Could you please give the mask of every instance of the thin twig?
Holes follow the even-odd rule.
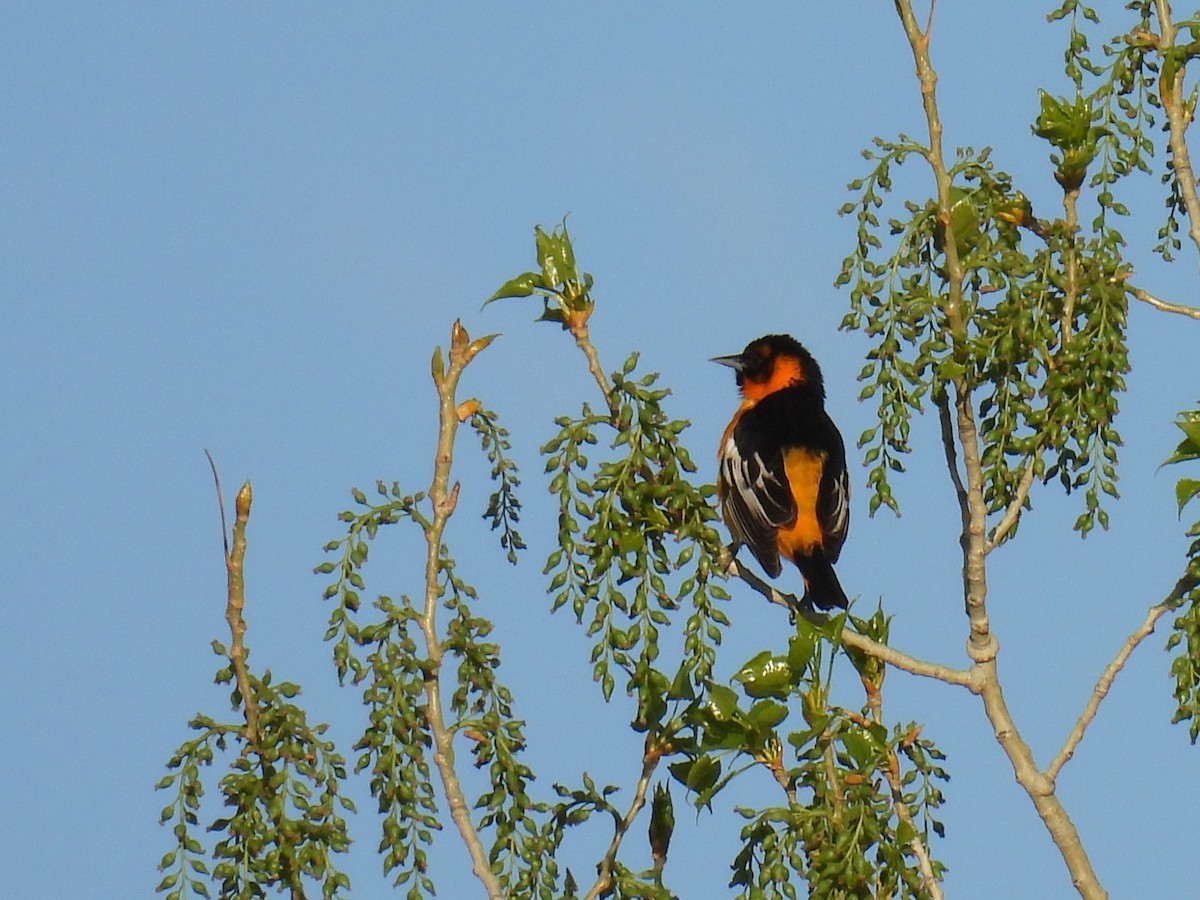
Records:
[[[1080,193],[1079,187],[1064,191],[1063,202],[1065,214],[1066,233],[1070,243],[1065,251],[1066,281],[1062,299],[1062,312],[1060,320],[1061,340],[1061,347],[1066,348],[1073,338],[1074,312],[1079,293],[1079,272],[1078,203]]]
[[[236,497],[232,548],[226,557],[227,579],[227,597],[226,618],[231,631],[231,643],[228,656],[242,700],[246,722],[245,736],[248,743],[254,750],[258,748],[260,711],[257,697],[252,690],[246,658],[245,636],[247,625],[244,616],[245,597],[244,584],[244,562],[247,544],[246,531],[252,500],[252,490],[249,480],[243,484]]]
[[[948,396],[944,391],[939,391],[934,394],[934,402],[938,409],[940,431],[947,468],[959,506],[964,531],[968,528],[970,520],[970,503],[966,488],[959,472],[953,422],[950,411]]]
[[[647,752],[644,757],[642,771],[637,783],[633,800],[624,817],[618,817],[614,814],[616,820],[613,838],[606,853],[598,867],[598,878],[586,895],[584,900],[592,900],[607,895],[612,886],[612,873],[616,863],[616,858],[622,842],[645,803],[646,794],[651,780],[661,757],[659,753]]]
[[[224,501],[218,471],[213,457],[207,447],[204,451],[209,462],[213,477],[218,502],[225,559],[229,558],[229,542],[227,522]]]
[[[1045,776],[1050,782],[1054,782],[1062,768],[1073,756],[1086,730],[1097,714],[1100,705],[1107,695],[1115,679],[1139,644],[1154,631],[1158,620],[1172,608],[1166,603],[1161,603],[1150,608],[1141,626],[1128,637],[1113,660],[1105,669],[1097,683],[1080,717],[1072,729],[1063,747],[1045,771]]]
[[[822,755],[826,779],[829,786],[831,807],[830,821],[836,832],[840,832],[843,826],[844,814],[844,806],[843,789],[837,773],[830,731],[826,729],[822,734],[821,739],[825,744]]]
[[[578,347],[584,354],[587,361],[589,370],[599,387],[608,407],[613,423],[617,422],[619,412],[612,388],[602,367],[597,349],[591,341],[586,317],[579,316],[568,319],[568,329],[574,338]]]
[[[971,670],[963,670],[915,658],[888,645],[877,642],[846,626],[839,637],[843,645],[854,648],[898,669],[917,676],[926,677],[973,690],[974,676]],[[740,565],[733,555],[725,548],[715,561],[731,576],[738,578],[771,602],[803,615],[807,612],[794,597],[779,591],[752,571]],[[823,624],[815,614],[811,614],[815,624]]]
[[[424,684],[426,699],[426,716],[434,742],[434,759],[440,775],[450,814],[471,857],[474,872],[484,886],[490,900],[503,900],[504,892],[488,860],[456,772],[453,743],[454,732],[446,725],[442,704],[440,678],[444,648],[437,630],[436,616],[441,592],[440,578],[444,529],[457,504],[458,484],[450,485],[455,435],[460,424],[455,393],[462,371],[478,350],[457,320],[452,329],[449,363],[441,377],[435,375],[439,404],[439,429],[432,483],[428,494],[432,507],[432,518],[423,526],[427,543],[424,605],[419,620],[428,659]]]
[[[917,860],[923,883],[932,900],[943,900],[944,895],[934,872],[928,848],[920,836],[921,832],[904,798],[898,755],[890,745],[887,754],[887,764],[882,771],[888,783],[893,805],[899,820],[908,826],[914,835],[909,842],[909,846]],[[864,678],[862,682],[873,722],[878,725],[883,725],[882,696],[875,684]]]
[[[1035,452],[1029,459],[1015,494],[999,523],[994,527],[986,542],[985,553],[989,553],[996,549],[1013,527],[1017,524],[1032,486],[1036,472],[1036,465],[1039,453]]]

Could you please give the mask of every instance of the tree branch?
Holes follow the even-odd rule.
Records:
[[[976,665],[982,672],[979,692],[997,740],[1010,760],[1017,781],[1025,790],[1039,815],[1049,831],[1067,866],[1076,890],[1087,900],[1104,900],[1108,895],[1097,878],[1075,827],[1055,793],[1055,784],[1040,772],[1029,747],[1020,736],[1005,702],[996,672],[996,662],[992,661]]]
[[[244,735],[248,745],[257,752],[260,738],[260,710],[258,700],[252,689],[246,658],[245,636],[247,625],[244,616],[245,595],[244,586],[244,562],[247,545],[246,531],[252,500],[252,490],[249,480],[243,484],[236,497],[232,547],[226,552],[227,584],[227,598],[226,617],[231,633],[231,644],[228,655],[243,706],[246,723]],[[213,470],[216,479],[215,464]]]
[[[637,783],[633,800],[624,817],[617,820],[613,838],[608,849],[599,866],[597,880],[585,896],[585,900],[593,900],[608,895],[612,886],[612,873],[622,841],[645,804],[645,799],[650,781],[661,757],[660,753],[652,753],[648,747],[643,759],[643,768]]]
[[[948,471],[958,501],[964,533],[969,527],[971,512],[968,494],[959,472],[953,422],[950,411],[947,393],[943,391],[935,391],[933,399],[939,413],[939,422],[944,454]]]
[[[931,678],[950,684],[973,689],[974,677],[971,670],[963,670],[918,659],[892,647],[878,642],[845,626],[840,636],[843,645],[859,650],[895,668],[918,676]],[[795,597],[779,591],[748,569],[741,566],[727,547],[715,560],[730,576],[738,578],[771,602],[810,618],[816,624],[824,624],[825,619],[821,614],[803,609]]]
[[[1017,780],[1026,791],[1060,851],[1079,893],[1089,900],[1108,896],[1095,875],[1075,828],[1053,791],[1053,785],[1041,773],[1007,710],[996,669],[998,644],[991,632],[986,606],[986,530],[987,510],[983,489],[983,472],[971,385],[964,374],[953,378],[956,440],[946,440],[948,460],[964,519],[962,537],[964,598],[971,629],[967,649],[973,661],[971,689],[980,695],[997,739],[1012,763]],[[893,0],[913,53],[930,140],[927,158],[937,184],[937,215],[945,235],[945,270],[948,292],[942,306],[953,338],[952,346],[956,361],[964,362],[968,333],[962,298],[964,272],[952,226],[951,178],[945,164],[941,140],[943,129],[936,102],[937,76],[929,60],[929,24],[923,34],[913,14],[911,0]],[[959,475],[953,452],[955,443],[961,452],[964,478]],[[950,419],[948,406],[942,414],[944,440]],[[1069,321],[1063,337],[1071,333]]]
[[[1177,65],[1171,73],[1164,62],[1160,86],[1161,102],[1168,119],[1169,133],[1168,145],[1171,153],[1171,168],[1189,220],[1188,234],[1200,251],[1200,198],[1198,198],[1195,175],[1190,159],[1185,132],[1191,120],[1186,100],[1182,95],[1184,79],[1184,65]],[[1155,5],[1160,27],[1158,48],[1165,61],[1175,46],[1176,29],[1172,20],[1169,0],[1156,0]]]
[[[1143,289],[1128,284],[1126,288],[1130,295],[1136,299],[1147,304],[1160,311],[1178,314],[1200,320],[1200,308],[1168,302],[1156,297]]]
[[[601,364],[598,352],[591,340],[586,317],[579,316],[568,319],[568,329],[572,335],[578,347],[584,354],[587,361],[589,370],[599,387],[603,395],[610,413],[613,423],[616,423],[619,413],[612,390]]]
[[[1013,527],[1017,524],[1034,481],[1036,470],[1036,465],[1040,451],[1036,451],[1029,459],[1015,495],[1006,510],[1000,522],[994,527],[985,544],[985,553],[989,553],[996,549]]]
[[[903,796],[903,788],[898,757],[893,747],[889,746],[887,753],[887,764],[883,771],[884,776],[888,783],[893,805],[899,820],[909,827],[915,836],[910,840],[909,846],[917,860],[923,883],[932,900],[943,900],[944,894],[933,870],[928,848],[919,836],[921,833]],[[876,724],[883,725],[882,697],[878,687],[864,677],[863,684],[872,718]]]
[[[953,378],[955,419],[965,475],[964,529],[962,535],[964,594],[970,624],[969,653],[976,663],[994,658],[997,649],[986,611],[986,568],[984,563],[987,508],[983,498],[983,481],[971,386],[964,374]],[[942,304],[953,339],[953,352],[960,361],[965,353],[967,326],[962,289],[964,271],[952,225],[952,179],[945,165],[942,144],[943,129],[936,101],[937,76],[929,57],[929,32],[932,27],[932,9],[924,34],[916,21],[910,0],[895,0],[895,5],[913,53],[930,140],[926,157],[936,181],[938,218],[945,236],[944,246],[947,293]],[[962,485],[955,467],[952,472],[963,505]]]
[[[439,429],[433,477],[428,496],[432,505],[432,518],[423,527],[427,543],[424,605],[419,620],[428,661],[424,683],[426,698],[426,716],[434,742],[434,759],[440,775],[451,816],[471,857],[474,873],[483,884],[490,900],[503,900],[504,892],[490,865],[479,834],[476,829],[455,768],[453,741],[454,733],[446,724],[442,705],[440,676],[444,649],[437,630],[436,616],[441,590],[439,580],[444,529],[457,503],[459,484],[449,485],[455,436],[460,423],[455,394],[462,371],[488,338],[472,344],[464,328],[456,321],[452,329],[448,368],[440,373],[435,365],[434,378],[439,400]]]
[[[1115,679],[1139,644],[1154,631],[1158,620],[1172,608],[1165,602],[1151,607],[1140,627],[1128,637],[1113,660],[1105,669],[1097,683],[1080,717],[1072,729],[1064,745],[1045,772],[1046,779],[1053,784],[1064,765],[1072,758],[1088,727],[1095,717],[1101,703],[1107,695]]]

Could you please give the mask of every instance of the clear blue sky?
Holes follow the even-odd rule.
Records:
[[[684,419],[705,480],[714,478],[713,448],[736,398],[728,372],[705,361],[768,331],[794,332],[824,364],[833,414],[850,440],[870,424],[873,408],[855,401],[865,341],[836,330],[848,299],[830,286],[851,243],[851,224],[835,215],[873,134],[923,133],[912,62],[890,4],[239,4],[6,3],[0,13],[0,327],[5,650],[0,656],[0,863],[7,897],[149,897],[170,835],[156,821],[166,797],[151,790],[194,712],[224,713],[209,640],[226,636],[219,523],[203,448],[213,450],[229,492],[247,477],[255,486],[248,578],[251,661],[303,684],[309,708],[348,753],[362,719],[353,694],[333,685],[316,564],[354,485],[394,479],[419,490],[429,479],[434,405],[427,361],[458,315],[473,333],[504,332],[463,383],[513,429],[531,551],[510,571],[473,513],[487,502],[477,447],[461,445],[462,502],[450,537],[493,617],[543,793],[581,770],[630,790],[640,764],[626,703],[603,710],[589,678],[585,642],[567,616],[550,617],[540,570],[552,537],[536,449],[593,388],[569,339],[532,319],[535,305],[479,305],[501,281],[532,265],[532,226],[569,218],[579,255],[597,280],[594,336],[610,369],[635,347],[676,391],[669,409]],[[1111,531],[1082,541],[1066,534],[1078,506],[1044,489],[1017,542],[992,557],[990,607],[1009,704],[1041,763],[1055,754],[1106,662],[1179,574],[1185,542],[1173,508],[1173,472],[1155,470],[1177,441],[1171,417],[1196,399],[1197,324],[1135,307],[1121,487]],[[1196,751],[1168,721],[1173,707],[1161,632],[1138,651],[1060,782],[1061,794],[1113,897],[1195,896]],[[949,755],[947,838],[934,849],[948,864],[947,896],[969,900],[1072,896],[1067,874],[971,696],[892,672],[885,694],[889,718],[920,721]],[[1057,190],[1030,125],[1039,84],[1066,91],[1059,67],[1064,30],[1044,25],[1045,4],[939,4],[935,51],[948,144],[991,145],[1043,215],[1054,215]],[[862,470],[857,470],[853,529],[839,569],[850,593],[885,597],[897,646],[953,665],[965,663],[954,505],[931,419],[917,424],[912,474],[898,483],[904,518],[868,520]],[[688,900],[725,895],[732,803],[768,803],[769,785],[748,780],[696,823],[684,811],[667,875]],[[1195,259],[1165,268],[1146,252],[1162,206],[1146,177],[1129,248],[1143,285],[1170,300],[1196,297]],[[786,618],[739,590],[725,673],[763,646],[785,646]],[[389,536],[368,586],[392,594],[418,591],[416,534]],[[355,897],[388,896],[371,849],[378,839],[369,800],[353,824]],[[448,832],[435,861],[443,898],[478,895]],[[603,835],[587,830],[568,840],[567,861],[585,875]],[[915,168],[910,183],[925,197],[930,178]]]

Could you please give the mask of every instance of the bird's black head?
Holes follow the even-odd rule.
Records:
[[[737,373],[737,382],[745,398],[757,400],[778,390],[796,385],[802,385],[815,392],[824,399],[823,379],[817,362],[803,345],[789,335],[773,334],[754,340],[739,354],[714,358],[712,361],[734,368]]]

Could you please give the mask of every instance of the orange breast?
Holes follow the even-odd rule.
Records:
[[[797,517],[791,525],[780,529],[777,535],[777,545],[781,554],[790,559],[797,553],[809,555],[824,542],[817,514],[817,501],[826,454],[793,448],[785,453],[785,470],[797,507]]]

